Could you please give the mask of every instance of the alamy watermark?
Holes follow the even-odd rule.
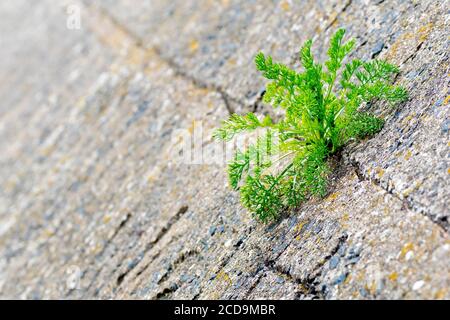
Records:
[[[193,164],[206,165],[222,165],[227,163],[234,159],[238,151],[250,150],[255,153],[258,152],[262,162],[273,154],[277,154],[277,149],[276,137],[267,135],[265,130],[259,131],[257,130],[248,135],[237,135],[229,141],[220,141],[213,139],[210,130],[205,130],[206,126],[203,121],[195,121],[190,129],[178,129],[174,131],[171,137],[169,153],[172,164],[185,164],[189,165]]]

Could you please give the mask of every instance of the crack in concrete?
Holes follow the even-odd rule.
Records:
[[[388,194],[392,196],[396,199],[402,203],[403,207],[411,211],[422,215],[427,218],[435,224],[439,226],[444,232],[449,233],[450,231],[450,222],[444,219],[437,219],[430,215],[430,213],[424,209],[420,210],[416,209],[415,205],[420,205],[423,209],[425,206],[420,203],[416,200],[413,200],[408,197],[403,198],[398,194],[393,191],[395,190],[386,186],[386,187],[381,183],[380,179],[368,177],[366,175],[361,167],[360,163],[356,160],[349,157],[349,161],[355,171],[355,173],[360,181],[367,181],[382,189]],[[386,184],[389,185],[389,183]]]
[[[112,25],[126,35],[128,39],[132,42],[134,46],[144,51],[153,50],[159,59],[163,62],[177,75],[193,84],[196,87],[200,89],[207,89],[218,93],[221,97],[230,115],[234,113],[235,111],[230,102],[245,106],[245,103],[237,98],[235,98],[230,95],[222,88],[214,84],[205,82],[192,75],[187,72],[178,64],[172,59],[165,56],[157,46],[153,46],[149,48],[145,47],[142,39],[136,34],[111,15],[103,8],[95,5],[90,4],[83,0],[84,5],[88,8],[97,12],[104,18],[109,20]],[[255,109],[254,104],[251,105],[244,108]]]
[[[127,213],[126,217],[121,221],[119,225],[115,230],[111,237],[107,240],[102,249],[99,253],[96,254],[96,258],[100,257],[104,253],[107,248],[112,242],[119,233],[126,225],[128,223],[132,216],[131,213]]]
[[[314,283],[315,277],[309,278],[302,280],[294,277],[290,272],[285,270],[278,265],[276,265],[275,261],[268,261],[266,267],[271,271],[283,277],[287,277],[291,282],[295,283],[299,286],[300,290],[299,291],[303,294],[310,295],[317,299],[325,299],[321,292],[317,291],[316,286]]]
[[[186,251],[181,253],[180,253],[176,259],[171,263],[169,267],[164,274],[157,283],[158,285],[165,282],[173,272],[177,269],[179,265],[184,263],[187,258],[198,255],[199,251],[196,249],[190,249]],[[163,290],[158,292],[153,298],[160,299],[176,292],[180,287],[178,283],[174,282],[169,287],[165,287]]]
[[[171,228],[181,217],[184,214],[188,211],[188,206],[182,206],[177,212],[174,216],[172,216],[169,220],[164,226],[158,233],[155,239],[148,243],[143,251],[145,252],[149,251],[156,243],[160,241]],[[131,271],[135,269],[137,265],[136,265],[129,268],[124,272],[119,275],[116,281],[117,287],[118,287],[122,284],[126,277]],[[155,259],[159,256],[160,252],[154,257],[136,274],[135,279],[145,271],[151,263]]]
[[[297,278],[291,274],[289,270],[285,270],[280,266],[276,264],[275,260],[266,261],[266,265],[268,269],[280,275],[287,277],[290,281],[298,284],[304,290],[300,290],[299,294],[307,294],[319,299],[325,299],[325,295],[322,291],[318,289],[320,283],[318,279],[322,275],[324,265],[338,252],[340,248],[344,245],[348,238],[348,234],[344,234],[338,239],[338,243],[333,247],[328,255],[320,262],[317,265],[310,273],[310,275],[305,279],[301,279]]]
[[[157,284],[163,283],[164,282],[169,278],[170,274],[174,272],[178,266],[179,265],[183,263],[186,259],[192,256],[195,256],[199,254],[199,251],[195,249],[190,249],[188,250],[180,253],[167,269],[163,276],[158,280]]]
[[[170,298],[171,295],[178,290],[178,285],[174,284],[173,285],[169,287],[165,287],[162,291],[158,292],[154,298],[157,300]]]
[[[155,239],[148,244],[147,246],[154,246],[160,239],[164,237],[164,236],[171,228],[188,210],[189,209],[187,205],[185,205],[180,208],[175,215],[171,217],[167,223],[164,226],[158,233]]]
[[[107,241],[100,252],[96,254],[95,259],[103,255],[107,248],[118,234],[121,229],[123,229],[131,218],[132,217],[131,213],[128,213],[124,220],[123,220],[115,230],[113,234]],[[91,288],[101,271],[101,269],[100,268],[95,271],[95,272],[91,282],[89,284],[85,290],[85,292],[88,292]],[[67,295],[70,294],[70,290],[67,294]]]

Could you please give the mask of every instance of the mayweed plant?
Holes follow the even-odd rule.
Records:
[[[228,165],[229,182],[232,188],[240,191],[242,204],[256,217],[263,221],[271,221],[278,217],[282,209],[296,207],[308,198],[316,195],[323,197],[327,189],[327,177],[330,173],[329,158],[340,150],[349,140],[361,139],[372,135],[380,131],[383,125],[383,120],[368,112],[360,111],[362,105],[377,100],[387,101],[392,104],[406,100],[409,96],[403,87],[392,85],[392,77],[400,71],[398,67],[382,60],[363,61],[359,59],[343,64],[345,58],[355,46],[355,40],[343,41],[345,30],[340,28],[331,38],[328,52],[328,59],[323,65],[315,62],[311,50],[312,40],[306,41],[300,51],[301,64],[304,70],[299,73],[282,64],[273,62],[271,57],[259,52],[255,58],[256,67],[270,82],[263,97],[264,102],[272,104],[274,108],[283,108],[284,119],[275,123],[270,116],[259,117],[253,113],[243,115],[233,114],[229,119],[222,122],[222,126],[214,132],[214,138],[227,141],[242,132],[263,128],[264,134],[258,138],[256,142],[243,151],[238,150]]]

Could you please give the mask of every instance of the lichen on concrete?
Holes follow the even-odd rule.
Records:
[[[51,2],[22,0],[2,4],[0,78],[2,105],[0,109],[0,298],[38,299],[373,299],[450,299],[449,151],[449,92],[448,3],[444,1],[239,1],[154,1],[139,4],[126,0]],[[271,112],[261,101],[265,82],[253,66],[253,57],[260,49],[291,66],[298,67],[298,48],[307,37],[316,40],[313,49],[322,60],[329,37],[340,26],[359,42],[354,56],[386,59],[401,66],[396,82],[408,88],[410,100],[395,108],[378,103],[365,107],[381,115],[387,121],[383,130],[373,138],[346,147],[331,179],[328,195],[323,199],[312,199],[292,212],[283,212],[279,221],[265,225],[254,220],[239,203],[239,195],[229,189],[224,163],[187,164],[174,161],[182,150],[182,134],[202,127],[206,159],[215,145],[210,133],[231,112]],[[81,30],[66,29],[66,6],[74,3],[81,8]]]

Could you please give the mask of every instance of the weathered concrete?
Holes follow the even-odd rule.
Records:
[[[259,298],[310,299],[450,298],[449,171],[448,150],[449,94],[448,1],[231,1],[153,1],[147,5],[125,0],[75,2],[82,8],[81,30],[67,30],[65,7],[69,2],[57,5],[49,1],[30,2],[25,0],[1,5],[0,117],[0,298],[120,298],[143,299],[166,298],[201,299]],[[322,59],[324,45],[338,26],[344,26],[360,43],[355,55],[364,58],[379,56],[401,65],[401,73],[395,80],[408,88],[412,99],[395,109],[379,104],[372,106],[387,120],[383,131],[370,140],[348,146],[336,168],[326,199],[313,199],[269,226],[255,222],[239,204],[238,195],[228,189],[224,164],[186,164],[178,161],[183,132],[194,133],[201,125],[207,152],[216,144],[210,138],[212,129],[232,111],[256,110],[267,113],[268,108],[259,101],[265,83],[252,64],[254,54],[260,49],[295,67],[298,47],[306,38],[315,38],[314,49]]]

